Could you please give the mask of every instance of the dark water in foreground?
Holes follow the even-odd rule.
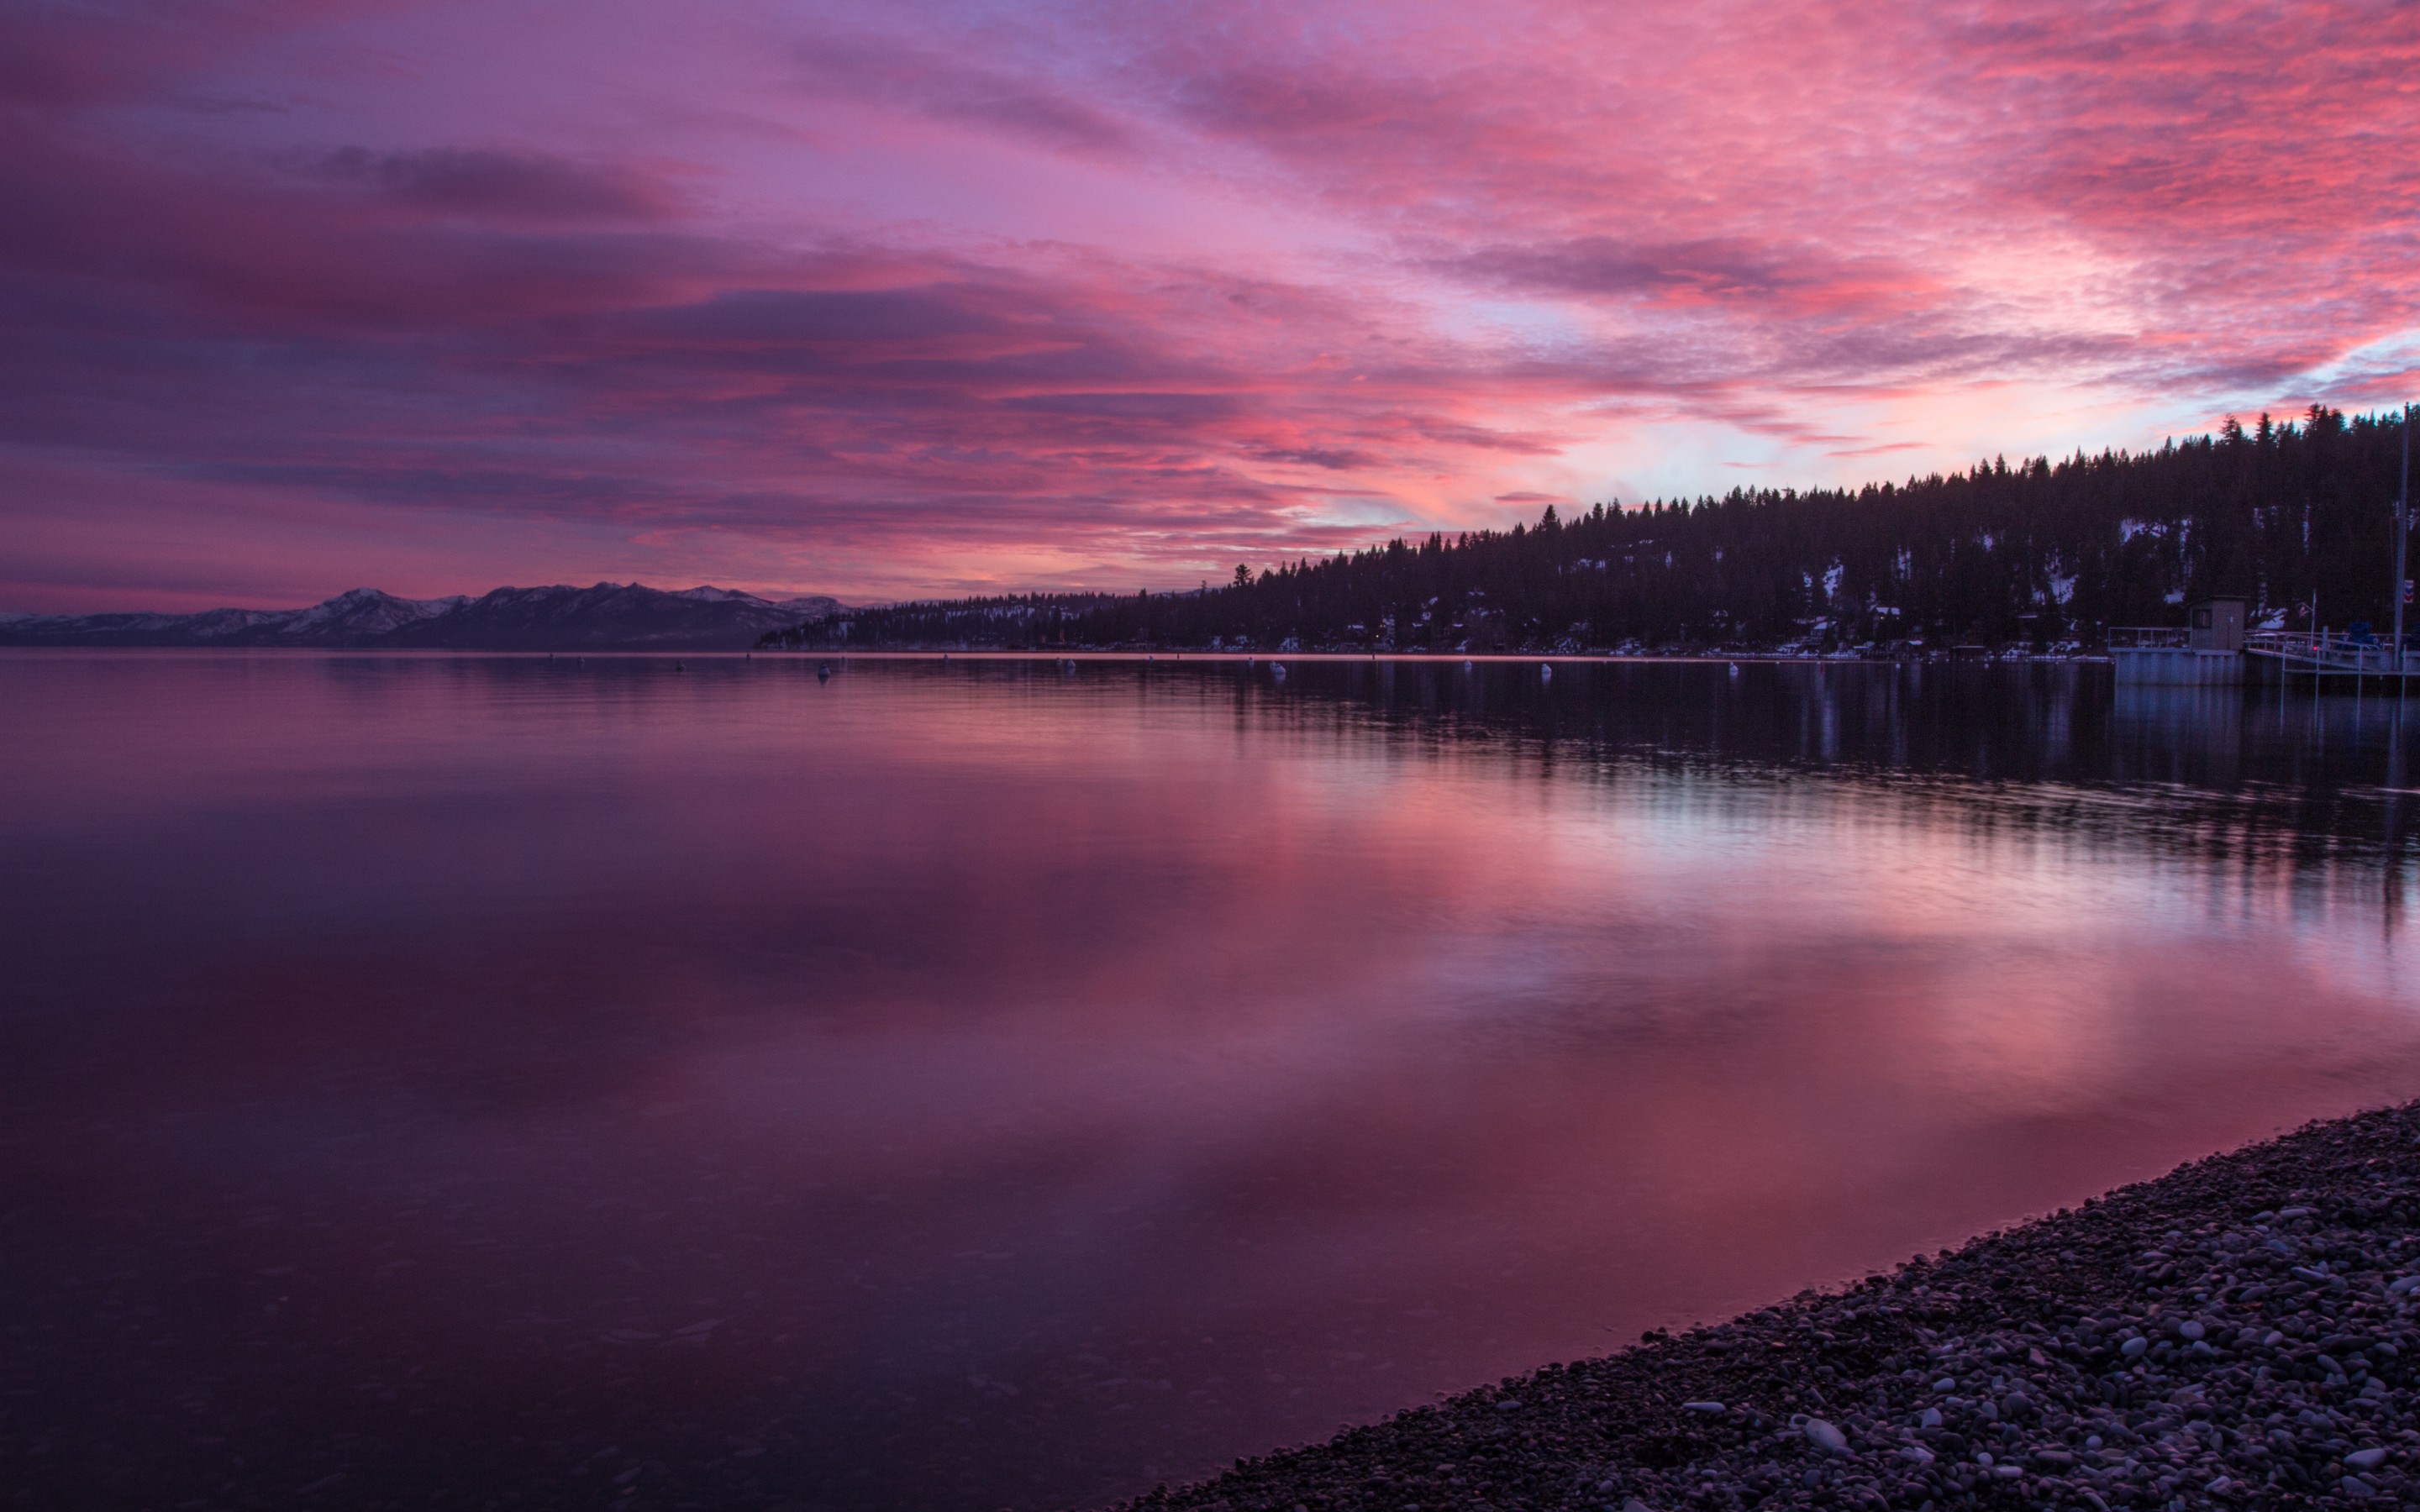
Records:
[[[0,1496],[8,1505],[1043,1507],[1102,1501],[1511,1372],[1856,1273],[2309,1118],[2420,1092],[2420,1001],[2404,738],[2378,701],[2112,697],[2105,669],[1614,668],[1295,667],[864,663],[819,685],[806,662],[37,655],[0,656],[0,958],[7,964],[0,1084]]]

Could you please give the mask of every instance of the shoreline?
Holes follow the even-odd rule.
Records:
[[[1307,1445],[1248,1459],[1205,1481],[1131,1498],[1121,1511],[1518,1508],[1668,1512],[1759,1506],[2140,1508],[2393,1505],[2420,1499],[2420,1101],[2321,1122],[2169,1172],[1832,1292],[1812,1292],[1675,1335],[1654,1331],[1622,1352],[1539,1369]]]

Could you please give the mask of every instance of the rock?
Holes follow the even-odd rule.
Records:
[[[2347,1475],[2338,1483],[2344,1495],[2355,1498],[2366,1499],[2377,1495],[2376,1487],[2359,1475]]]
[[[1508,1397],[1498,1400],[1496,1405],[1497,1411],[1507,1412],[1518,1411],[1525,1405],[1520,1399]]]
[[[1710,1415],[1720,1415],[1727,1411],[1725,1404],[1719,1401],[1701,1400],[1683,1403],[1684,1411]]]
[[[2387,1458],[2389,1452],[2385,1447],[2371,1447],[2344,1455],[2343,1462],[2355,1471],[2366,1472],[2375,1469]]]
[[[1943,1415],[1937,1408],[1928,1406],[1918,1416],[1919,1427],[1927,1428],[1940,1428],[1944,1422]]]
[[[2138,1358],[2148,1350],[2150,1342],[2145,1337],[2138,1336],[2128,1339],[2121,1347],[2121,1354],[2128,1359]]]
[[[1838,1427],[1827,1421],[1809,1417],[1802,1426],[1802,1430],[1808,1441],[1830,1454],[1847,1454],[1849,1445],[1846,1437]]]

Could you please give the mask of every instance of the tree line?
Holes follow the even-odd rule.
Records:
[[[2402,417],[2354,416],[2316,405],[2297,420],[2239,424],[2143,452],[1979,463],[1967,471],[1848,489],[1755,489],[1628,507],[1602,502],[1566,517],[1550,506],[1534,525],[1408,540],[1253,570],[1194,590],[1130,594],[1044,594],[913,602],[839,612],[765,638],[767,646],[1117,647],[1460,651],[1801,649],[2092,648],[2112,625],[2181,624],[2186,602],[2217,594],[2247,598],[2253,624],[2279,627],[2388,622]]]

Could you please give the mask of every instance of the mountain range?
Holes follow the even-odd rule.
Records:
[[[280,610],[221,609],[194,613],[0,614],[0,646],[240,647],[534,651],[745,650],[768,632],[819,619],[843,608],[836,599],[815,594],[775,601],[708,585],[673,592],[635,584],[598,583],[591,587],[498,588],[482,595],[408,600],[370,589],[356,589],[306,609]]]

